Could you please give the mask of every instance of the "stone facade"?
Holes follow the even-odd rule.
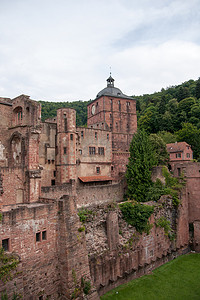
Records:
[[[187,251],[190,244],[196,251],[200,251],[200,227],[199,210],[200,168],[199,163],[177,162],[174,166],[174,172],[177,177],[183,170],[187,179],[186,189],[181,193],[181,204],[175,212],[169,199],[158,205],[155,215],[151,217],[151,222],[155,223],[156,218],[164,214],[173,224],[176,235],[176,241],[171,241],[166,237],[162,228],[153,227],[149,235],[140,235],[124,221],[116,204],[122,201],[125,189],[124,173],[128,162],[130,141],[137,129],[136,106],[135,100],[123,94],[119,89],[114,87],[114,79],[110,76],[107,81],[107,87],[99,92],[95,100],[88,105],[88,128],[76,127],[76,111],[69,108],[59,109],[55,118],[41,122],[41,108],[38,102],[32,100],[24,94],[14,99],[0,98],[0,208],[2,216],[0,227],[0,240],[6,252],[16,254],[19,258],[18,273],[14,280],[0,284],[0,293],[6,289],[10,300],[15,289],[26,300],[45,299],[69,299],[73,296],[82,298],[84,281],[91,282],[91,288],[87,299],[99,299],[97,291],[101,294],[119,284],[148,272],[157,266]],[[89,221],[85,225],[85,230],[79,219],[77,212],[81,207],[91,211]],[[161,170],[154,171],[154,179],[163,177]]]

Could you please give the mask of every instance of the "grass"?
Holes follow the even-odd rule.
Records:
[[[107,293],[101,297],[101,300],[160,300],[200,300],[200,254],[193,253],[187,255],[181,256],[174,260],[154,270],[151,274],[142,276],[142,277],[131,281],[128,283],[120,286]]]

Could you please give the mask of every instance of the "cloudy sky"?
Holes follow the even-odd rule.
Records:
[[[0,0],[0,96],[13,98],[21,94],[26,94],[35,100],[60,101],[69,101],[94,99],[97,93],[106,86],[106,80],[109,75],[110,67],[115,81],[115,86],[121,89],[126,95],[140,95],[154,92],[173,85],[177,85],[190,79],[196,80],[200,75],[200,0],[100,0]]]

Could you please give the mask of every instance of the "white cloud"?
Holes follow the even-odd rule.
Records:
[[[74,1],[64,0],[55,1],[51,0],[17,0],[9,1],[1,0],[0,7],[0,88],[1,96],[13,98],[21,93],[29,94],[32,99],[53,100],[87,100],[95,97],[98,92],[105,87],[105,81],[109,73],[109,67],[112,66],[112,73],[116,81],[116,85],[129,95],[136,94],[150,93],[170,85],[178,84],[186,80],[199,78],[198,70],[200,69],[199,32],[200,19],[198,5],[199,0],[183,1],[155,0],[150,2],[146,0],[136,1],[120,0],[102,1],[92,0],[78,0]]]

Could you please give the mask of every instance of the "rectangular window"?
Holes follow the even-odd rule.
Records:
[[[83,139],[84,135],[83,131],[81,131],[81,132],[81,136]]]
[[[64,131],[67,132],[67,118],[65,116],[64,121]]]
[[[177,153],[176,156],[176,158],[181,158],[181,153]]]
[[[67,148],[65,146],[63,149],[63,153],[66,154],[67,152]]]
[[[91,155],[95,155],[96,154],[96,150],[95,147],[89,147],[89,154]]]
[[[55,179],[52,179],[51,182],[51,186],[55,185]]]
[[[56,171],[53,171],[53,176],[56,177]]]
[[[73,140],[73,134],[70,134],[70,140]]]
[[[100,174],[100,167],[96,167],[96,173],[99,174]]]
[[[82,149],[79,149],[79,154],[82,155]]]
[[[9,239],[7,238],[8,239],[3,239],[2,242],[2,247],[4,250],[5,251],[9,251]]]
[[[104,147],[98,147],[98,154],[100,155],[104,155]]]
[[[177,168],[178,174],[179,177],[181,174],[181,169],[179,168]]]
[[[190,153],[188,153],[186,154],[187,158],[190,158]]]
[[[46,230],[44,231],[42,231],[42,240],[46,240],[47,238]]]
[[[97,139],[97,132],[95,132],[95,139]]]
[[[36,242],[39,242],[40,240],[40,232],[37,232],[36,235]]]
[[[107,134],[107,140],[109,140],[109,134]]]

